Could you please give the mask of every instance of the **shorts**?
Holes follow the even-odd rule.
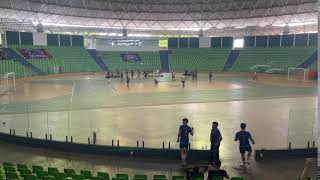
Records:
[[[239,149],[241,154],[245,154],[245,152],[247,152],[251,153],[252,151],[252,150],[251,146],[246,146],[248,147],[240,147]]]
[[[180,143],[180,149],[188,149],[189,147],[189,143]]]

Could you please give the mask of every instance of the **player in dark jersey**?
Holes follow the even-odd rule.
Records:
[[[187,153],[188,153],[189,143],[189,134],[194,135],[194,129],[189,126],[188,125],[188,119],[186,118],[185,117],[182,121],[183,124],[179,127],[179,130],[177,142],[180,142],[180,152],[182,163],[182,165],[186,165]]]
[[[138,74],[137,76],[137,80],[138,78],[140,81],[141,77],[141,73],[139,69],[137,73]]]
[[[123,82],[124,76],[123,72],[120,73],[121,82]]]
[[[159,82],[156,77],[154,80],[154,85],[157,86],[158,86]]]
[[[134,71],[132,69],[131,71],[131,79],[133,79],[134,75]]]
[[[130,88],[130,77],[128,75],[126,78],[127,88]]]
[[[249,132],[244,129],[246,129],[246,125],[245,123],[241,123],[240,128],[241,126],[241,131],[237,132],[235,136],[235,141],[239,141],[239,148],[241,155],[243,163],[242,167],[243,166],[244,168],[246,164],[249,164],[249,161],[252,153],[252,149],[249,140],[251,140],[252,144],[256,144],[255,143]],[[248,152],[247,159],[247,161],[246,162],[245,153]]]
[[[213,72],[211,70],[209,73],[209,77],[210,83],[212,82]]]
[[[175,72],[173,70],[171,73],[172,81],[175,81]]]
[[[208,178],[207,178],[208,180],[217,179],[222,179],[226,178],[229,179],[229,176],[225,170],[221,169],[220,170],[221,165],[221,161],[219,160],[215,161],[214,163],[210,163],[209,167],[208,168]]]
[[[210,136],[210,140],[211,144],[210,149],[210,162],[215,162],[219,160],[220,160],[219,151],[220,144],[223,139],[220,132],[218,128],[218,122],[213,122],[212,124],[212,128]]]

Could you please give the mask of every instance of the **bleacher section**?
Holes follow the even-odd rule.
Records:
[[[316,47],[275,47],[263,48],[257,47],[255,48],[245,48],[241,50],[240,55],[237,60],[233,66],[231,70],[234,71],[250,71],[249,68],[255,65],[270,65],[275,68],[278,68],[286,70],[290,67],[296,67],[306,60],[310,55],[316,51]]]
[[[63,67],[63,72],[96,72],[101,71],[99,67],[94,61],[86,50],[80,47],[69,47],[47,46],[25,46],[21,47],[13,46],[12,49],[19,53],[18,49],[21,48],[42,48],[49,52],[49,54],[53,57],[49,59],[29,59],[29,62],[38,68],[45,72],[48,72],[48,68],[59,67]]]
[[[0,166],[0,180],[40,180],[38,179],[47,180],[112,180],[153,180],[186,180],[186,177],[182,176],[176,176],[168,177],[164,175],[152,175],[152,177],[144,174],[136,174],[131,177],[127,174],[119,173],[115,174],[112,178],[108,172],[99,172],[95,173],[88,170],[81,170],[78,174],[75,169],[71,169],[52,167],[45,168],[41,166],[37,166],[33,165],[34,166],[29,167],[25,164],[18,164],[16,165],[9,162],[2,162],[3,166],[4,167]],[[231,177],[231,180],[244,180],[244,177]],[[193,180],[203,180],[203,177],[194,177]],[[214,178],[210,180],[221,180],[221,178]]]
[[[104,57],[102,58],[105,63],[111,71],[113,71],[117,69],[122,70],[150,70],[161,69],[160,58],[159,52],[158,51],[154,52],[141,51],[137,52],[127,52],[109,51],[105,51],[103,52],[99,52],[99,56],[100,56]],[[123,53],[128,53],[137,54],[141,57],[141,61],[131,62],[123,61],[121,55],[121,54],[125,54]]]
[[[228,58],[231,49],[225,48],[189,48],[187,49],[176,49],[172,50],[172,52],[171,57],[169,62],[170,70],[183,70],[187,69],[191,70],[195,69],[200,70],[209,70],[222,71],[224,67],[224,65]]]
[[[316,61],[310,65],[309,69],[316,71],[318,71],[318,61]]]
[[[18,62],[13,60],[0,60],[0,74],[3,74],[9,72],[14,72],[16,77],[29,76],[33,74],[31,70],[22,65]]]

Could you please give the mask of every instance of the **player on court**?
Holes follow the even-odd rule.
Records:
[[[130,84],[130,77],[128,75],[126,78],[127,88],[131,87],[129,86]]]
[[[210,83],[212,82],[213,72],[211,70],[209,73],[209,77]]]
[[[253,80],[257,80],[257,72],[254,72],[253,75],[252,79],[253,77]]]
[[[183,124],[179,127],[179,130],[177,142],[180,142],[180,153],[183,167],[184,166],[187,164],[186,161],[188,153],[189,143],[189,134],[194,135],[194,128],[192,128],[189,126],[188,125],[188,119],[186,118],[185,117],[182,121]]]
[[[185,86],[186,76],[184,75],[182,75],[181,80],[182,86],[184,89]]]
[[[245,123],[241,123],[240,128],[241,126],[241,131],[237,132],[235,136],[235,141],[239,141],[239,148],[241,155],[243,163],[241,166],[245,168],[247,163],[248,165],[252,153],[252,149],[250,144],[249,139],[251,140],[252,144],[256,144],[255,143],[249,132],[244,129],[246,129],[246,125]],[[245,157],[245,153],[248,152],[247,159]]]
[[[218,128],[218,122],[214,122],[213,121],[212,126],[210,137],[211,146],[210,147],[210,154],[209,159],[210,157],[210,162],[215,162],[219,160],[220,162],[219,150],[220,144],[223,139],[219,129]]]
[[[137,79],[139,79],[140,81],[141,77],[141,73],[139,69],[137,73],[138,73]]]
[[[158,86],[159,82],[156,77],[154,80],[154,85],[157,86]]]
[[[173,70],[171,74],[172,78],[172,81],[175,81],[175,72]]]

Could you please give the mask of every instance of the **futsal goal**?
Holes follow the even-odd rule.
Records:
[[[16,91],[15,76],[14,72],[9,72],[11,73],[0,74],[0,94],[7,94],[14,93]]]
[[[288,80],[304,81],[309,80],[309,69],[301,68],[288,68]]]

